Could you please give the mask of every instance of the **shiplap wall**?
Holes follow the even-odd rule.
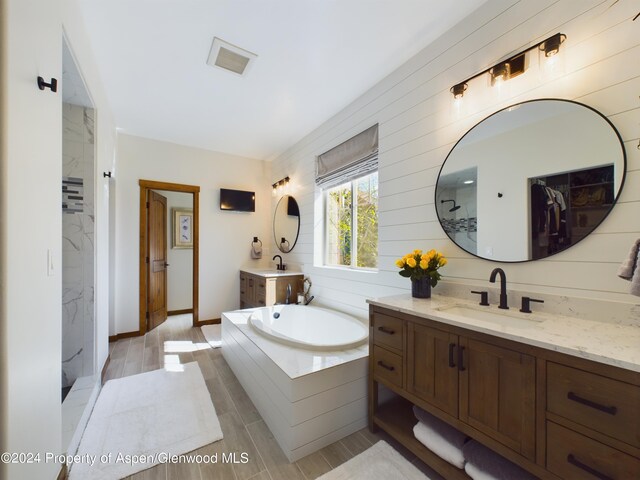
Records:
[[[506,269],[510,288],[531,292],[593,298],[629,303],[640,303],[628,293],[628,283],[615,276],[619,264],[626,255],[632,242],[640,235],[640,150],[636,149],[640,134],[640,21],[631,22],[639,7],[636,0],[565,0],[491,0],[466,19],[273,161],[272,176],[274,180],[289,174],[293,178],[292,194],[298,199],[301,211],[300,237],[294,251],[286,256],[287,263],[298,264],[312,281],[316,302],[365,318],[367,313],[366,298],[409,292],[409,281],[399,276],[393,260],[416,248],[442,250],[451,261],[442,271],[448,284],[487,285],[489,273],[496,265]],[[621,133],[627,154],[627,181],[615,209],[593,234],[579,244],[546,260],[516,264],[499,264],[470,256],[450,241],[437,220],[434,205],[434,190],[439,169],[453,145],[467,130],[494,111],[516,102],[545,97],[572,99],[594,107],[608,117]],[[374,273],[322,267],[313,263],[319,256],[318,232],[322,224],[318,203],[320,195],[314,184],[314,157],[377,122],[380,126],[379,186],[379,271]],[[458,112],[452,105],[450,86],[557,32],[566,33],[559,74],[555,78],[543,77],[535,65],[526,73],[506,83],[502,91],[489,87],[485,77],[470,82],[463,109]]]

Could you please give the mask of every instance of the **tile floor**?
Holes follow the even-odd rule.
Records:
[[[392,445],[430,477],[435,480],[441,478],[382,432],[373,434],[365,428],[294,463],[289,463],[258,412],[222,356],[221,349],[210,349],[199,328],[191,328],[191,315],[172,316],[163,324],[143,337],[124,339],[110,344],[110,361],[106,374],[106,380],[122,377],[161,368],[166,363],[185,363],[197,361],[204,377],[221,424],[224,436],[222,440],[202,447],[194,452],[202,454],[248,452],[249,462],[244,464],[162,464],[129,477],[128,480],[207,480],[211,479],[250,480],[311,480],[337,467],[344,462],[365,450],[382,438]]]

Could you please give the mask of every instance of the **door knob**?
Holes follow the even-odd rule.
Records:
[[[170,264],[166,263],[164,263],[165,268],[166,267],[170,266]]]

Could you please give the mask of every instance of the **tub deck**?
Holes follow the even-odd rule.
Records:
[[[222,354],[263,418],[288,459],[293,462],[362,428],[367,425],[367,396],[368,344],[348,350],[327,352],[308,351],[277,343],[256,333],[248,323],[252,309],[222,313]]]

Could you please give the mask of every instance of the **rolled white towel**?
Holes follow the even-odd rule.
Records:
[[[537,480],[537,478],[520,467],[486,447],[475,441],[471,440],[464,445],[463,452],[466,462],[464,467],[465,471],[472,479],[477,480]]]
[[[414,406],[414,414],[419,421],[414,427],[413,431],[416,438],[431,451],[448,462],[460,469],[464,468],[465,461],[462,450],[463,445],[469,438],[463,433],[452,427],[441,420],[418,407]]]

